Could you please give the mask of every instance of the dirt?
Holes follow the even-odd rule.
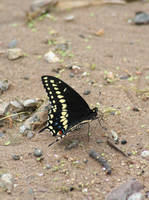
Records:
[[[12,199],[26,200],[30,199],[43,200],[55,199],[60,200],[80,199],[85,200],[90,200],[94,199],[103,200],[112,189],[131,178],[135,178],[145,186],[144,192],[149,191],[149,169],[148,160],[141,157],[142,150],[149,150],[149,102],[148,98],[144,99],[137,95],[136,89],[147,89],[149,83],[147,78],[149,73],[148,63],[149,59],[148,46],[149,36],[148,32],[149,26],[137,26],[129,23],[129,19],[133,18],[136,11],[144,11],[149,13],[149,3],[138,2],[128,3],[125,5],[110,5],[73,9],[69,11],[52,13],[52,18],[45,17],[44,19],[36,21],[32,29],[25,22],[25,13],[29,8],[30,4],[30,0],[22,1],[1,0],[0,5],[0,49],[7,49],[11,40],[18,39],[17,47],[21,48],[27,55],[23,58],[13,61],[8,60],[5,55],[1,55],[0,70],[0,80],[8,79],[11,83],[10,89],[3,94],[0,98],[5,101],[9,101],[17,98],[23,100],[30,98],[45,98],[46,94],[41,82],[41,76],[46,74],[55,76],[58,74],[52,70],[61,67],[60,78],[69,84],[83,96],[90,106],[99,103],[102,110],[111,107],[118,110],[118,114],[112,115],[108,115],[103,123],[103,125],[108,127],[108,131],[104,131],[97,121],[91,122],[91,135],[88,142],[86,126],[70,134],[60,142],[48,148],[48,144],[55,139],[47,130],[40,134],[36,131],[34,136],[31,140],[19,134],[19,127],[22,125],[14,123],[12,127],[6,126],[0,129],[5,133],[5,137],[0,138],[0,160],[1,172],[11,173],[14,178],[15,186],[10,195],[5,192],[0,192],[0,199]],[[49,49],[54,47],[47,44],[47,40],[53,38],[56,40],[60,37],[69,43],[71,48],[69,51],[75,56],[67,57],[58,56],[65,62],[51,64],[46,62],[42,57]],[[116,131],[120,141],[126,138],[127,144],[123,145],[119,144],[119,147],[126,152],[131,153],[130,160],[106,144],[106,136],[112,130]],[[110,165],[112,169],[112,174],[108,176],[99,163],[89,157],[88,152],[92,149],[103,155]],[[82,72],[88,72],[88,75],[83,77],[78,73],[72,78],[69,76],[70,70],[64,67],[73,64],[81,66]],[[80,143],[77,147],[67,151],[65,147],[68,142],[75,139],[79,139]],[[40,163],[33,155],[34,148],[39,148],[43,150],[43,159]],[[112,72],[113,80],[109,84],[104,78],[108,72]],[[74,20],[70,22],[66,22],[64,18],[69,15],[74,15]],[[17,161],[12,159],[13,154],[21,155],[21,159]],[[93,34],[101,29],[105,31],[100,37]],[[132,78],[123,80],[118,78],[130,74]],[[87,89],[91,89],[91,94],[86,96],[82,94]],[[48,33],[55,29],[57,34],[52,36]],[[105,142],[99,144],[95,143],[99,138]],[[2,145],[9,140],[12,142],[7,146]],[[134,107],[139,108],[139,112],[132,111]],[[46,164],[51,165],[50,169],[45,168]],[[91,70],[91,65],[95,65],[95,69]],[[92,81],[96,82],[93,84],[88,84]],[[27,81],[24,77],[28,77]]]

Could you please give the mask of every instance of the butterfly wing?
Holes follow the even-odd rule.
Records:
[[[77,124],[83,120],[87,119],[88,114],[89,115],[91,111],[88,105],[84,99],[72,88],[64,82],[56,77],[46,75],[41,77],[44,88],[45,88],[49,98],[51,104],[51,108],[48,115],[48,120],[46,128],[50,129],[54,136],[59,135],[65,135],[71,127]]]

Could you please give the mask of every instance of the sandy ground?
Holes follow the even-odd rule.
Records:
[[[51,199],[64,200],[76,199],[85,200],[92,200],[94,199],[103,200],[110,191],[121,183],[133,177],[140,181],[145,186],[144,192],[149,190],[149,165],[148,161],[142,158],[140,154],[144,150],[149,150],[149,100],[144,101],[136,93],[136,89],[147,89],[149,83],[148,79],[149,71],[148,63],[149,59],[149,55],[148,46],[149,36],[148,32],[149,26],[136,26],[127,22],[134,17],[136,11],[145,11],[149,13],[149,3],[136,2],[124,5],[109,5],[100,7],[92,7],[77,9],[59,13],[53,13],[51,20],[47,17],[42,20],[36,20],[33,28],[30,28],[25,22],[24,15],[30,4],[29,0],[23,1],[1,0],[0,5],[0,49],[7,49],[11,40],[18,39],[17,47],[21,48],[27,56],[14,61],[9,61],[5,55],[1,55],[0,70],[0,80],[7,79],[11,82],[11,88],[3,94],[0,98],[5,101],[9,101],[16,98],[24,100],[28,98],[45,98],[46,94],[41,83],[40,77],[45,74],[56,76],[58,74],[52,70],[61,67],[63,70],[59,77],[73,87],[82,95],[85,90],[91,90],[91,94],[87,96],[83,96],[90,105],[95,105],[99,102],[102,109],[112,107],[118,110],[121,114],[108,116],[105,123],[108,128],[117,132],[120,140],[127,139],[127,145],[118,145],[124,150],[131,153],[131,162],[125,157],[110,147],[106,143],[96,144],[97,139],[105,140],[106,134],[95,120],[91,125],[91,136],[89,142],[85,127],[68,135],[62,142],[56,144],[49,149],[47,145],[55,139],[47,131],[36,135],[31,139],[20,136],[19,131],[20,124],[14,124],[12,128],[6,127],[1,128],[1,132],[5,132],[5,137],[0,138],[0,159],[1,173],[7,172],[13,174],[15,186],[11,194],[0,192],[0,199],[23,200],[33,199],[40,200],[47,200]],[[61,38],[69,43],[73,57],[64,56],[64,62],[60,63],[49,64],[43,59],[43,55],[52,47],[45,41],[53,39],[57,40]],[[112,174],[109,176],[96,161],[89,157],[88,152],[92,149],[103,155],[108,161],[112,169]],[[82,78],[79,74],[72,78],[69,77],[70,71],[63,66],[75,64],[80,65],[83,72],[89,72],[89,75]],[[68,151],[65,149],[66,143],[73,139],[77,139],[81,142],[77,147]],[[33,155],[33,152],[36,147],[42,149],[44,160],[39,163]],[[115,81],[108,85],[104,79],[106,72],[112,72],[115,77],[117,77]],[[67,22],[63,19],[69,15],[74,15],[74,20],[71,22]],[[95,36],[94,33],[101,29],[105,30],[103,36]],[[15,154],[20,154],[21,160],[16,161],[11,158]],[[122,80],[118,78],[127,75],[131,75],[131,79]],[[141,110],[138,112],[133,111],[132,107],[137,107]],[[9,140],[11,140],[11,144],[7,146],[2,145]],[[58,33],[53,36],[49,33],[54,30]],[[44,169],[47,164],[51,165],[51,169]],[[92,64],[96,66],[94,71],[90,67]],[[89,84],[93,80],[95,84]],[[57,55],[62,59],[62,55]],[[28,76],[28,80],[23,78]],[[74,191],[70,191],[72,187]]]

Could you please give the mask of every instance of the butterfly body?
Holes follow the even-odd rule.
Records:
[[[50,101],[51,107],[48,114],[48,119],[46,127],[43,128],[40,132],[44,130],[44,129],[48,129],[52,132],[53,136],[59,136],[60,138],[64,137],[67,133],[71,131],[72,128],[85,121],[97,119],[98,117],[97,118],[98,109],[96,108],[90,109],[88,105],[84,99],[72,88],[64,82],[56,77],[46,75],[41,77],[44,88],[45,88],[48,95]]]

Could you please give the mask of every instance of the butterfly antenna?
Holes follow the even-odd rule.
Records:
[[[51,146],[59,141],[59,139],[56,139],[56,140],[49,144],[48,147],[50,147]]]
[[[44,131],[44,130],[48,128],[46,127],[45,127],[38,132],[39,133],[40,133]]]

